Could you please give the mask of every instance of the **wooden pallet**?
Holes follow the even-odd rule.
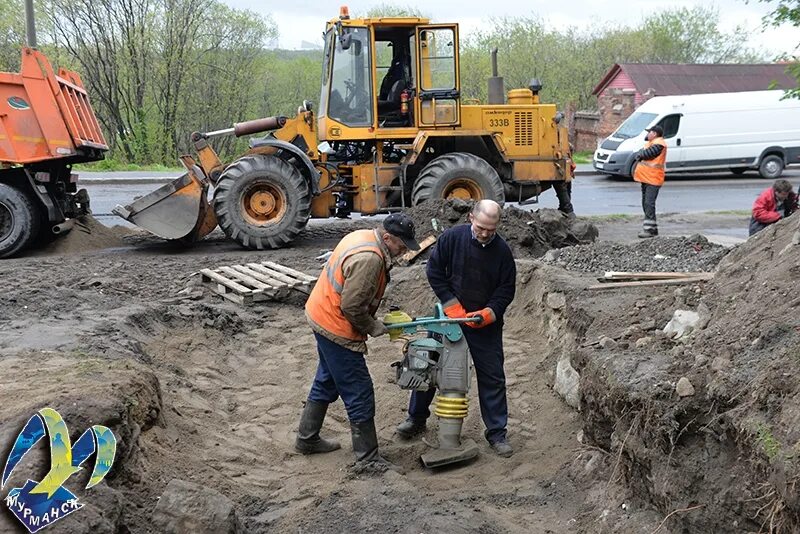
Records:
[[[308,294],[317,278],[273,262],[266,261],[261,263],[249,263],[242,265],[221,266],[215,269],[204,269],[200,271],[203,283],[207,284],[213,291],[227,299],[242,305],[249,305],[255,302],[285,298],[292,289]]]

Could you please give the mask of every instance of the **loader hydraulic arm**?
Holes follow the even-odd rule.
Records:
[[[215,185],[225,167],[218,155],[208,141],[211,138],[229,135],[239,137],[281,128],[286,124],[287,118],[283,116],[273,116],[234,124],[233,127],[204,133],[196,132],[192,133],[191,140],[197,152],[200,164],[209,180]]]

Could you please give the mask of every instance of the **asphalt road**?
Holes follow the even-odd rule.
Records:
[[[668,178],[659,195],[657,207],[659,213],[692,213],[714,211],[749,211],[754,200],[761,191],[771,185],[771,181],[762,179],[753,172],[738,177],[728,173],[697,175],[683,175]],[[175,173],[91,173],[79,183],[89,191],[95,217],[103,223],[110,226],[129,223],[111,213],[111,209],[118,204],[128,204],[134,199],[154,190]],[[604,175],[583,174],[576,177],[573,187],[573,204],[578,215],[641,214],[641,194],[639,184],[631,181],[611,178]],[[527,205],[523,209],[556,208],[558,204],[554,193],[550,190],[542,193],[538,204]],[[800,186],[800,168],[795,167],[785,171],[783,177],[791,181],[796,187]],[[152,183],[131,183],[132,180]]]

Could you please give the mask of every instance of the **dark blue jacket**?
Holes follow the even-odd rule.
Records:
[[[427,264],[427,278],[438,299],[443,303],[457,299],[469,313],[487,307],[494,311],[498,324],[502,324],[502,319],[505,311],[514,298],[516,279],[516,267],[511,250],[507,243],[498,235],[485,247],[472,237],[471,224],[466,224],[453,227],[444,232],[439,239]]]

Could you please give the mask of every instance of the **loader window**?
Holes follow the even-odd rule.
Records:
[[[369,34],[367,28],[357,27],[345,27],[342,31],[349,32],[349,46],[343,48],[341,39],[336,39],[333,60],[333,65],[328,106],[328,116],[349,126],[371,126],[373,121],[372,106],[373,98],[372,91]]]
[[[419,104],[420,114],[418,123],[422,125],[452,125],[459,124],[459,99],[457,26],[430,26],[418,27],[417,33],[418,39],[419,83]]]
[[[329,31],[325,36],[325,44],[324,48],[320,99],[319,104],[319,109],[321,114],[325,115],[327,111],[327,105],[329,89],[328,85],[331,61],[334,33],[333,31]]]

